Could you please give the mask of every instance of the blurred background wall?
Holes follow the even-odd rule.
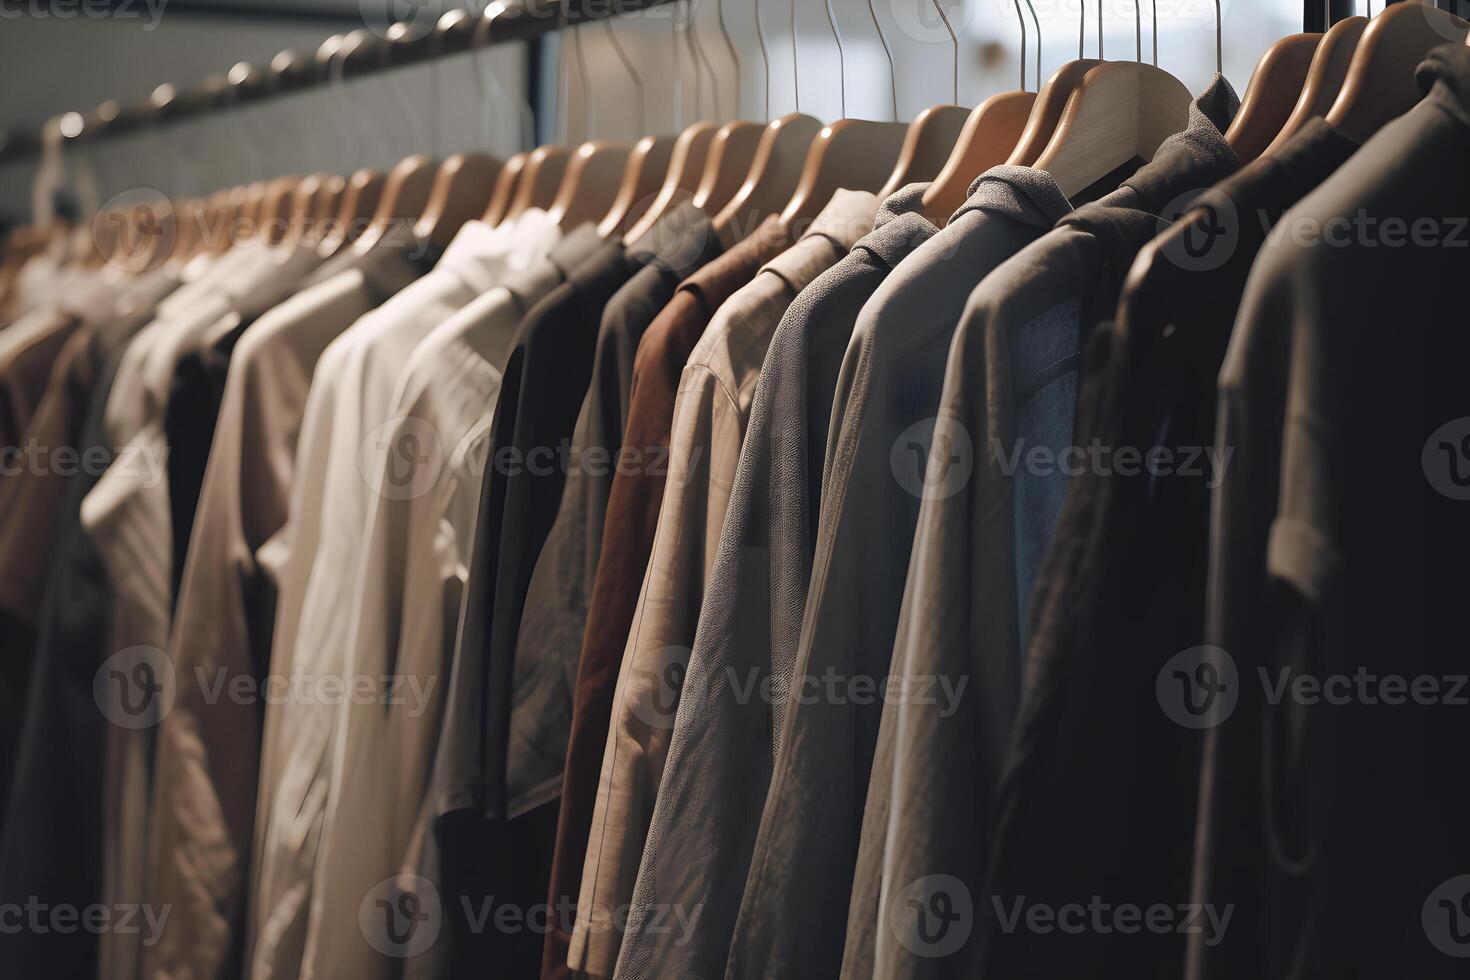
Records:
[[[508,155],[534,138],[525,123],[533,105],[539,139],[632,138],[645,132],[671,132],[698,118],[761,120],[797,109],[821,118],[907,119],[926,106],[956,101],[967,106],[1022,83],[1020,10],[1026,17],[1025,84],[1036,87],[1037,31],[1026,0],[759,0],[708,0],[685,0],[547,38],[533,61],[523,45],[502,46],[475,59],[465,55],[114,140],[102,141],[67,156],[67,174],[85,205],[140,186],[185,195],[283,173],[388,165],[411,152],[447,153],[471,148]],[[161,82],[187,87],[242,60],[263,66],[280,49],[312,51],[329,35],[410,18],[427,24],[454,5],[481,12],[485,0],[157,0],[0,0],[0,129],[29,128],[69,110],[88,112],[107,99],[140,102]],[[1040,31],[1041,78],[1077,54],[1081,24],[1085,51],[1096,56],[1100,14],[1103,52],[1111,59],[1133,58],[1138,27],[1146,61],[1157,29],[1158,63],[1198,92],[1215,73],[1215,0],[1152,0],[1136,14],[1132,0],[1030,0]],[[1301,0],[1221,0],[1225,75],[1243,95],[1254,62],[1273,40],[1302,28]],[[0,223],[30,220],[34,159],[0,165]]]

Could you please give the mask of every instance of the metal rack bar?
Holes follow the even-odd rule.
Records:
[[[357,78],[491,45],[534,41],[546,34],[583,23],[636,14],[674,0],[531,0],[513,3],[496,0],[480,16],[457,10],[447,13],[430,30],[404,21],[376,31],[361,28],[342,38],[330,38],[314,52],[282,51],[263,70],[242,62],[224,74],[211,76],[193,88],[180,90],[171,85],[160,85],[147,102],[128,106],[108,101],[89,114],[70,113],[45,125],[60,125],[62,137],[68,142],[99,139],[169,124],[208,113],[327,85],[333,60],[342,58],[343,78]],[[0,164],[36,154],[42,147],[42,127],[0,134]]]

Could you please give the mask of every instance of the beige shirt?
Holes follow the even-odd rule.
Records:
[[[261,708],[253,700],[239,701],[214,694],[233,678],[258,676],[269,652],[272,591],[255,552],[285,521],[287,499],[295,467],[295,449],[313,366],[328,343],[351,323],[413,280],[419,270],[402,248],[382,248],[359,260],[357,267],[305,289],[263,315],[243,333],[234,350],[202,485],[168,648],[176,683],[175,704],[158,729],[151,822],[148,894],[151,903],[171,908],[170,924],[157,946],[143,951],[144,976],[217,976],[242,929],[246,873],[254,811]]]
[[[839,190],[803,236],[720,306],[686,364],[675,400],[667,480],[655,537],[620,672],[585,864],[571,951],[591,974],[609,976],[618,953],[619,934],[608,925],[630,902],[673,725],[678,695],[676,677],[689,660],[706,578],[713,563],[755,388],[768,346],[782,315],[798,292],[845,254],[852,243],[870,230],[879,203],[872,194]]]
[[[371,486],[372,497],[348,651],[351,676],[394,679],[370,698],[346,700],[339,706],[334,760],[313,888],[302,977],[389,977],[391,966],[357,926],[362,898],[380,882],[418,863],[411,852],[416,832],[429,832],[421,817],[445,704],[464,583],[467,578],[491,421],[501,382],[501,369],[522,315],[563,280],[560,270],[544,255],[562,236],[555,225],[537,218],[515,231],[518,252],[544,257],[475,300],[436,329],[412,352],[396,397],[391,420],[363,477]]]
[[[104,410],[103,427],[116,450],[112,463],[81,503],[81,520],[108,571],[114,590],[109,656],[143,648],[158,671],[163,669],[172,604],[172,530],[166,466],[168,443],[164,422],[173,372],[180,359],[210,339],[212,328],[230,314],[253,315],[282,300],[318,261],[312,249],[290,246],[275,248],[256,244],[245,246],[233,260],[220,259],[197,282],[182,287],[160,303],[159,318],[145,328],[125,350]],[[105,750],[107,761],[104,795],[104,898],[114,906],[139,902],[145,893],[148,818],[155,725],[167,708],[166,696],[149,705],[155,716],[144,727],[109,726]],[[102,937],[99,954],[107,980],[135,976],[138,936],[113,930]]]
[[[432,271],[351,327],[327,349],[317,367],[307,402],[284,541],[288,558],[282,572],[270,667],[271,685],[291,691],[290,697],[267,699],[256,817],[256,846],[248,930],[248,970],[255,977],[297,977],[303,968],[313,881],[324,827],[339,730],[337,709],[351,686],[349,650],[354,599],[364,573],[362,546],[374,495],[363,475],[363,460],[372,461],[391,425],[392,401],[400,375],[415,346],[463,307],[535,258],[528,244],[542,239],[543,212],[525,213],[514,226],[495,229],[477,221],[465,225]]]

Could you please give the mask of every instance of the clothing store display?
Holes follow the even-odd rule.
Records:
[[[593,627],[589,617],[594,587],[602,565],[602,547],[611,534],[610,577],[626,574],[612,569],[627,561],[629,545],[618,537],[630,529],[622,522],[609,531],[607,516],[625,523],[630,516],[609,507],[618,474],[662,468],[655,457],[661,447],[621,441],[625,430],[637,431],[630,418],[635,395],[638,352],[648,330],[683,278],[719,255],[722,246],[705,212],[687,202],[661,217],[652,229],[630,247],[643,265],[608,301],[601,324],[591,382],[572,439],[573,458],[582,461],[569,475],[559,511],[530,582],[518,640],[519,655],[564,662],[574,674],[564,696],[570,700],[565,773],[595,771],[608,730],[605,711],[591,727],[578,714],[583,671],[590,667],[583,653],[583,634]],[[573,787],[574,775],[564,775],[547,905],[573,908],[580,890],[582,863],[591,811],[591,794]],[[565,976],[572,923],[550,920],[541,963],[543,977]]]
[[[289,554],[271,647],[270,675],[302,679],[307,686],[352,675],[352,601],[369,571],[363,560],[363,529],[373,508],[376,484],[362,477],[363,456],[373,459],[390,418],[399,372],[415,346],[456,312],[549,248],[556,238],[543,212],[527,212],[513,227],[496,229],[477,222],[466,223],[431,270],[337,336],[319,357],[302,419],[286,528]],[[250,969],[295,974],[306,971],[317,919],[315,887],[321,843],[334,832],[336,759],[343,736],[340,707],[331,696],[310,696],[267,703],[260,762],[261,791],[257,801],[255,874],[249,917]]]
[[[591,600],[578,673],[560,828],[564,834],[580,834],[581,828],[565,820],[578,805],[590,821],[586,833],[583,855],[575,925],[567,956],[569,967],[599,976],[611,976],[622,934],[610,926],[606,914],[630,900],[661,769],[667,725],[650,728],[637,711],[622,712],[627,671],[622,668],[657,534],[667,482],[687,479],[687,471],[672,467],[670,441],[684,367],[716,311],[766,263],[790,244],[783,225],[773,215],[744,239],[681,282],[640,342],[624,443],[644,448],[656,464],[618,472],[610,489],[605,536]]]
[[[1330,12],[1304,7],[1304,32],[1271,44],[1240,100],[1219,26],[1214,67],[1190,66],[1187,84],[1141,58],[1069,62],[1047,83],[905,118],[899,100],[875,118],[865,86],[831,78],[844,119],[750,111],[688,39],[715,92],[677,80],[667,119],[614,37],[615,12],[572,5],[558,19],[464,12],[232,71],[190,91],[161,87],[148,105],[58,117],[36,141],[0,132],[0,161],[40,149],[32,220],[0,235],[0,959],[20,980],[447,980],[488,975],[545,980],[979,980],[1460,977],[1470,949],[1470,794],[1456,766],[1469,737],[1459,625],[1470,489],[1470,341],[1458,327],[1470,215],[1470,21],[1409,0],[1319,34]],[[558,112],[576,102],[590,136],[503,153],[501,134],[448,125],[432,142],[466,141],[443,161],[327,145],[341,85],[454,53],[481,72],[482,46],[529,42],[598,19],[638,94],[638,133],[597,111],[617,76],[585,77],[580,41],[533,56],[583,70],[580,101],[548,97],[544,66],[475,95],[477,111],[526,110],[522,136],[573,131]],[[326,85],[291,177],[272,152],[198,154],[186,183],[168,168],[117,168],[163,121],[187,122]],[[118,192],[133,170],[191,199]],[[126,154],[74,154],[117,131],[139,134]],[[257,140],[248,127],[198,126],[198,139]],[[789,45],[806,96],[810,53]],[[923,206],[942,187],[960,206]]]
[[[701,602],[720,549],[720,533],[730,501],[751,406],[769,342],[795,296],[846,254],[873,226],[879,202],[872,194],[839,190],[791,247],[766,263],[747,286],[733,294],[715,315],[685,369],[675,407],[670,462],[674,474],[665,497],[658,538],[671,543],[665,560],[656,541],[623,669],[632,675],[623,698],[664,713],[670,732],[657,799],[650,819],[616,972],[627,977],[708,973],[711,955],[723,961],[731,916],[720,921],[711,907],[702,909],[698,927],[711,930],[709,939],[686,935],[676,948],[670,935],[655,928],[656,906],[679,902],[695,891],[727,896],[744,879],[750,846],[720,847],[722,832],[737,840],[747,811],[738,795],[727,805],[723,793],[739,794],[756,779],[739,775],[739,761],[727,766],[719,753],[748,753],[753,746],[736,731],[727,735],[707,727],[714,700],[734,686],[716,661],[700,659]],[[675,665],[686,669],[677,691],[665,691],[668,668]],[[680,756],[691,750],[709,755],[688,765]],[[721,740],[718,747],[707,746],[711,735]]]
[[[862,307],[891,272],[908,255],[938,231],[920,212],[925,184],[908,186],[882,202],[871,232],[858,240],[849,253],[794,300],[772,339],[759,382],[712,579],[709,612],[703,613],[695,653],[716,650],[740,673],[788,673],[798,647],[821,499],[820,461],[826,458],[831,404],[846,351]],[[845,908],[802,901],[797,894],[805,888],[823,889],[826,876],[806,877],[822,860],[828,842],[815,840],[813,854],[773,850],[792,826],[756,835],[747,883],[730,949],[730,974],[800,967],[801,961],[820,962],[821,915],[845,917]],[[752,737],[780,739],[771,718],[758,718]],[[763,905],[768,894],[790,891],[777,905]],[[765,917],[766,909],[781,909],[779,923]],[[787,932],[802,937],[797,949],[786,942]],[[825,821],[807,825],[826,838]]]
[[[285,523],[297,448],[313,367],[328,344],[357,319],[398,292],[422,270],[404,249],[384,248],[360,260],[357,266],[303,290],[256,319],[233,350],[202,483],[170,637],[170,651],[176,677],[208,678],[209,687],[182,684],[158,737],[153,814],[150,896],[169,901],[176,915],[204,934],[238,934],[242,928],[255,800],[262,706],[203,697],[237,678],[262,679],[267,672],[275,606],[274,585],[265,559],[269,541]],[[145,963],[193,962],[205,953],[193,942],[174,946],[166,937],[145,954]],[[168,861],[163,854],[211,854],[210,860]]]

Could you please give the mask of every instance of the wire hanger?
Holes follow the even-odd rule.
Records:
[[[842,100],[843,118],[821,129],[811,143],[797,188],[780,214],[789,227],[816,217],[838,188],[873,191],[880,190],[894,170],[909,128],[901,122],[878,122],[845,118],[845,94]],[[842,38],[837,26],[831,0],[824,0],[828,21],[838,47],[840,69],[845,65]],[[845,93],[845,69],[840,71],[839,85]],[[886,52],[889,46],[880,29],[879,34]],[[893,67],[890,53],[890,72],[892,77]],[[793,0],[793,22],[796,4]],[[793,54],[795,36],[793,23]]]
[[[673,144],[664,179],[654,199],[642,216],[633,221],[624,238],[625,242],[632,243],[648,232],[661,217],[680,202],[691,198],[700,181],[717,127],[710,121],[698,121],[684,128]],[[695,62],[695,77],[698,78],[700,49],[697,43],[695,25],[691,16],[685,29],[689,36],[691,52]],[[718,111],[718,85],[711,70],[716,107]],[[696,112],[699,112],[699,90],[696,85]],[[677,18],[673,19],[673,31],[678,32]],[[674,53],[677,68],[678,58],[676,45]]]
[[[959,48],[957,36],[939,0],[934,0],[934,6],[950,37],[953,54],[953,91],[951,104],[932,106],[921,111],[909,125],[893,171],[878,192],[879,198],[885,198],[909,183],[933,180],[944,168],[951,157],[971,112],[958,104]],[[893,93],[893,117],[899,119],[896,80],[891,51],[880,27],[873,3],[869,0],[869,12],[889,59]],[[1023,24],[1022,56],[1024,88],[1025,40]]]
[[[749,173],[759,144],[763,137],[764,127],[760,124],[736,118],[720,127],[712,139],[702,176],[694,195],[692,203],[709,215],[717,215],[734,197]],[[741,78],[739,58],[725,22],[722,0],[716,0],[717,22],[733,68],[732,104],[729,116],[738,117],[740,110]],[[757,31],[764,57],[764,40],[759,31],[759,0],[756,0]],[[767,68],[767,98],[765,119],[769,120],[769,72]]]
[[[596,229],[601,237],[611,238],[623,232],[648,209],[669,171],[676,138],[668,135],[642,135],[633,145],[612,203]],[[604,21],[610,45],[633,82],[638,109],[638,133],[647,134],[646,110],[647,104],[643,80],[616,37],[610,18]],[[677,66],[678,47],[676,42],[672,49]],[[677,3],[673,9],[677,15]]]
[[[536,147],[529,151],[514,194],[500,218],[501,222],[513,220],[528,208],[549,209],[556,198],[571,157],[571,151],[564,145],[554,143]],[[557,107],[561,109],[564,96],[569,110],[570,93],[563,94],[565,79],[570,70],[565,57],[561,57],[557,75]],[[493,30],[493,23],[496,18],[511,9],[502,3],[495,3],[487,11],[484,18],[487,30]],[[556,6],[558,20],[564,27],[561,36],[564,44],[574,39],[566,28],[566,8],[563,3]],[[563,110],[560,114],[561,127],[565,129],[569,112]]]
[[[1068,101],[1053,136],[1033,166],[1050,174],[1064,194],[1072,198],[1131,159],[1150,160],[1162,140],[1185,128],[1192,99],[1188,90],[1176,77],[1141,60],[1141,43],[1134,62],[1106,62],[1090,69]],[[1135,0],[1135,20],[1141,17]]]
[[[1018,0],[1012,0],[1021,33],[1020,89],[991,96],[969,113],[948,157],[923,198],[924,211],[933,222],[943,224],[962,205],[974,180],[988,169],[1003,162],[1015,149],[1031,117],[1038,93],[1026,91],[1026,23]],[[1039,86],[1041,31],[1031,0],[1025,0],[1036,26],[1037,76]]]
[[[484,152],[453,153],[439,167],[427,204],[415,227],[415,236],[444,248],[465,223],[483,214],[489,205],[496,178],[502,165],[501,161]],[[441,17],[430,34],[433,54],[432,67],[437,76],[440,61],[446,50],[467,46],[471,39],[467,29],[473,24],[470,15],[463,10],[451,10]]]
[[[585,222],[596,222],[608,213],[617,193],[631,150],[626,143],[589,139],[575,149],[568,164],[556,197],[548,211],[553,221],[564,229],[570,229]],[[581,26],[570,27],[569,39],[576,57],[580,82],[583,92],[584,126],[589,136],[595,127],[593,112],[596,105],[589,92],[590,79],[581,44]],[[563,0],[562,10],[570,0]]]
[[[1432,48],[1450,42],[1465,43],[1470,24],[1450,12],[1410,0],[1385,6],[1384,10],[1366,26],[1352,58],[1340,93],[1325,118],[1345,135],[1365,143],[1378,129],[1417,104],[1421,96],[1414,74],[1419,63]]]
[[[727,245],[748,235],[766,217],[775,213],[789,201],[802,175],[808,152],[822,126],[818,120],[798,111],[770,120],[770,66],[764,32],[762,28],[760,0],[754,1],[756,31],[766,69],[766,116],[769,121],[761,134],[744,181],[714,220],[715,231]]]
[[[403,222],[414,222],[422,215],[435,179],[436,168],[430,157],[421,153],[414,153],[399,162],[388,172],[377,208],[370,224],[352,245],[359,255],[367,255]],[[414,40],[409,37],[407,24],[397,23],[389,27],[385,42],[376,46],[380,68],[398,64],[411,56]],[[412,107],[401,89],[390,82],[390,89],[412,112]]]

